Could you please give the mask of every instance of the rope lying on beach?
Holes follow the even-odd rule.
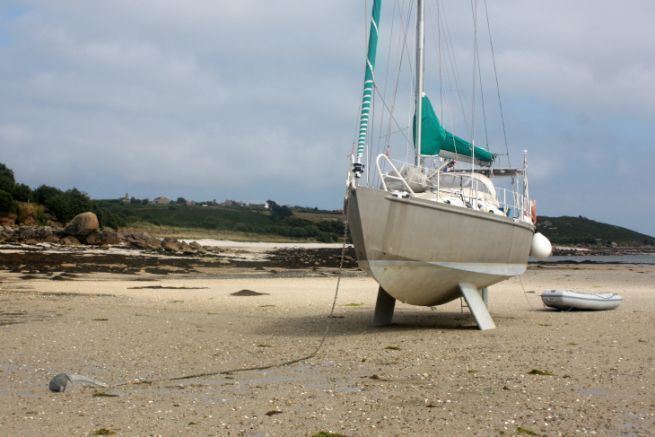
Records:
[[[527,292],[525,287],[521,276],[518,276],[518,279],[522,288],[524,297],[527,303],[531,310],[535,310],[535,309],[530,302],[528,298]]]
[[[139,384],[152,384],[166,382],[180,381],[204,377],[233,374],[233,373],[263,370],[288,366],[311,359],[317,356],[330,334],[331,322],[333,318],[339,291],[347,245],[348,222],[344,210],[344,216],[343,220],[344,226],[343,243],[342,247],[339,267],[337,275],[337,281],[330,312],[327,319],[324,332],[321,339],[315,349],[307,355],[279,363],[257,366],[238,368],[192,374],[180,376],[149,380],[143,379],[121,383],[109,386],[111,388]]]

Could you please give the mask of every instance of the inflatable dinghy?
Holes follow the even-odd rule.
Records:
[[[570,290],[558,289],[560,290],[545,290],[541,295],[542,301],[546,306],[562,310],[606,310],[613,309],[619,306],[623,300],[621,295],[614,293],[590,293],[578,292]]]

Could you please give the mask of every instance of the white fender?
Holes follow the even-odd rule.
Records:
[[[551,255],[552,251],[552,246],[550,242],[547,237],[540,233],[535,233],[532,240],[531,248],[530,252],[530,256],[534,257],[538,259],[545,259]]]

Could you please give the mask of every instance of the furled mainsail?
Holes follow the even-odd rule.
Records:
[[[465,140],[447,131],[442,127],[430,101],[428,97],[424,95],[422,101],[421,155],[437,155],[451,159],[456,159],[469,162],[474,158],[477,164],[486,166],[490,166],[493,162],[496,155],[483,148],[476,146]],[[416,145],[416,117],[414,117],[414,141]]]

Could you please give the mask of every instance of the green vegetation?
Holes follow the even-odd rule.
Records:
[[[16,211],[16,204],[12,194],[14,190],[15,184],[14,174],[12,170],[5,166],[4,164],[0,163],[0,214],[5,215]]]
[[[0,190],[0,213],[5,214],[12,213],[16,211],[16,205],[14,200],[10,193]]]
[[[520,434],[533,436],[537,436],[538,434],[533,431],[529,429],[524,427],[518,426],[515,433]]]
[[[556,376],[551,372],[546,370],[534,369],[533,369],[528,372],[529,375],[549,376]]]
[[[101,428],[94,430],[92,433],[92,435],[99,436],[116,435],[116,432],[113,430],[106,428]]]
[[[537,225],[537,230],[549,238],[552,243],[564,245],[610,245],[613,243],[623,246],[640,246],[644,245],[655,246],[655,237],[650,236],[633,231],[622,227],[598,222],[581,216],[575,217],[568,216],[556,217],[550,217],[540,216]]]
[[[42,186],[36,189],[35,194],[43,199],[42,203],[59,221],[64,222],[70,221],[76,215],[82,212],[88,211],[93,209],[93,204],[90,198],[85,194],[74,188],[64,192],[52,187]]]
[[[338,433],[328,432],[324,431],[320,431],[316,433],[311,437],[345,437],[345,435]]]
[[[0,216],[7,216],[14,215],[16,224],[22,224],[30,220],[38,224],[44,224],[50,219],[65,223],[81,212],[92,211],[96,212],[102,226],[118,227],[125,224],[109,212],[101,211],[87,194],[75,188],[64,191],[54,187],[43,185],[34,190],[25,184],[15,182],[14,172],[5,165],[0,162]]]
[[[95,202],[97,209],[100,213],[128,226],[139,227],[149,227],[148,225],[212,231],[233,232],[252,235],[254,239],[263,236],[276,236],[288,239],[309,239],[324,242],[336,242],[343,236],[343,223],[340,214],[333,214],[331,219],[314,219],[297,217],[294,209],[269,201],[270,209],[266,210],[262,205],[242,205],[235,202],[224,205],[219,205],[212,202],[192,205],[178,203],[165,205],[145,204],[141,201],[124,202],[117,200],[100,200]]]
[[[9,169],[5,164],[0,163],[0,190],[11,193],[15,185],[15,182],[13,170]]]

